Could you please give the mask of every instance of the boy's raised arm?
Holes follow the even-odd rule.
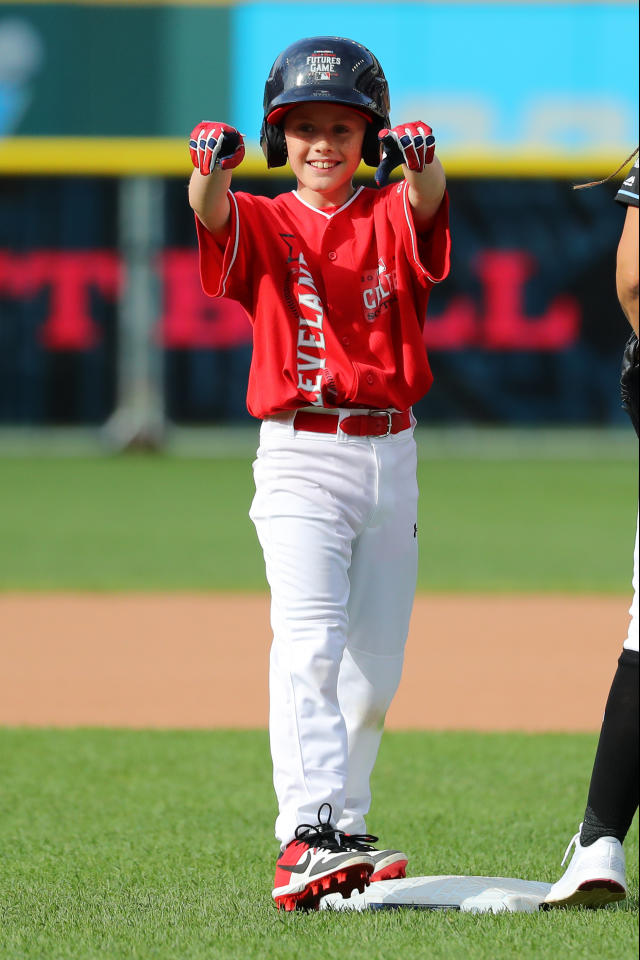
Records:
[[[419,121],[398,125],[392,129],[384,129],[379,132],[382,154],[375,176],[377,184],[382,187],[387,181],[390,173],[397,165],[402,165],[405,178],[409,185],[409,201],[412,207],[415,226],[418,233],[426,232],[431,226],[442,201],[446,186],[446,179],[441,163],[435,155],[435,139],[429,126],[425,123]]]
[[[224,242],[227,236],[230,214],[228,195],[232,175],[231,170],[240,164],[245,154],[243,137],[235,128],[223,123],[204,121],[195,127],[190,136],[189,143],[190,155],[195,168],[189,184],[189,202],[198,218],[217,240]]]

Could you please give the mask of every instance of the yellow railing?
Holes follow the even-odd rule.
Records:
[[[188,176],[192,170],[186,138],[134,138],[17,137],[0,140],[0,175],[131,175]],[[464,177],[532,177],[589,178],[604,177],[615,171],[625,156],[607,151],[573,154],[523,150],[495,149],[441,152],[440,156],[448,175]],[[257,147],[250,148],[238,174],[249,177],[276,176],[291,178],[289,168],[278,168],[268,172],[265,159]],[[368,169],[363,167],[361,171],[364,175]]]

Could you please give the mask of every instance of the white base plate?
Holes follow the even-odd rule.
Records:
[[[537,912],[553,884],[512,878],[450,875],[452,876],[427,876],[375,882],[369,885],[362,894],[355,891],[349,899],[344,899],[338,894],[329,894],[320,900],[320,909],[339,910],[378,910],[403,908],[440,910],[449,909],[475,913],[488,912]]]

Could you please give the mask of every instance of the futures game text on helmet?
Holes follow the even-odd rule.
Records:
[[[378,131],[390,126],[389,112],[390,104],[388,85],[379,62],[366,47],[350,39],[333,37],[313,37],[300,40],[286,48],[274,62],[265,85],[261,134],[260,141],[269,168],[285,165],[287,157],[286,143],[282,125],[283,115],[279,108],[288,107],[307,102],[333,103],[352,107],[370,118],[365,134],[362,151],[363,160],[368,166],[377,167],[380,159]],[[277,111],[270,122],[269,117]]]

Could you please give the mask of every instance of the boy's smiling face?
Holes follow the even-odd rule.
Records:
[[[367,122],[364,116],[345,106],[328,103],[303,103],[291,109],[285,116],[284,127],[289,163],[298,181],[298,194],[311,205],[320,208],[333,205],[340,206],[348,200],[353,193],[352,178],[360,163],[362,155],[362,145]]]

